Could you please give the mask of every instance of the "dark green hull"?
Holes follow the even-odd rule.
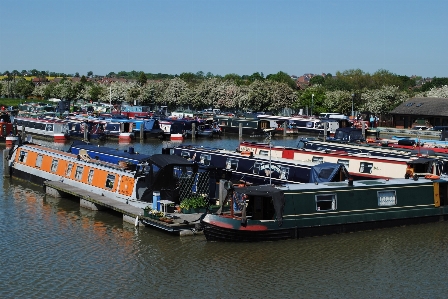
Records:
[[[441,180],[434,181],[428,180],[413,181],[413,180],[398,179],[387,181],[359,181],[350,186],[346,183],[304,184],[293,185],[288,188],[283,188],[284,200],[281,211],[270,204],[273,200],[267,193],[265,197],[255,196],[249,196],[248,203],[246,210],[247,218],[237,213],[232,217],[228,215],[207,215],[202,222],[207,240],[222,241],[259,241],[276,240],[342,233],[380,228],[432,222],[445,220],[448,216],[447,188],[448,182]]]

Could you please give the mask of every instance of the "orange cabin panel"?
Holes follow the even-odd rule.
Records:
[[[120,187],[118,191],[119,193],[127,196],[131,196],[133,192],[134,183],[135,179],[132,177],[122,175],[121,178]]]

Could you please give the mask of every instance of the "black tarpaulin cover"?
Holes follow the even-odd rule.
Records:
[[[175,155],[155,154],[156,155],[152,155],[150,159],[152,163],[153,163],[159,167],[162,168],[168,165],[189,166],[193,166],[193,163],[179,156]]]
[[[282,190],[273,187],[269,185],[262,185],[260,186],[255,186],[237,187],[233,190],[238,193],[242,193],[251,196],[272,197],[272,199],[276,215],[276,219],[279,223],[279,226],[281,226],[283,214],[283,209],[285,204],[284,193]],[[245,217],[245,215],[242,216]]]

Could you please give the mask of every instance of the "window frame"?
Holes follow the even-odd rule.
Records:
[[[51,164],[50,171],[52,172],[56,172],[58,171],[59,159],[52,158],[54,159],[51,160]]]
[[[320,212],[324,212],[333,211],[337,210],[337,194],[335,193],[330,193],[328,194],[319,194],[315,195],[315,203],[316,211]],[[321,208],[328,206],[328,202],[331,202],[330,208],[324,209]]]
[[[37,158],[36,159],[35,167],[37,168],[41,168],[43,159],[43,154],[38,154]]]
[[[90,184],[92,184],[94,175],[94,169],[92,168],[90,169],[89,170],[87,182]]]
[[[83,172],[84,170],[84,166],[82,165],[78,165],[76,166],[75,175],[75,179],[81,181],[82,179]]]

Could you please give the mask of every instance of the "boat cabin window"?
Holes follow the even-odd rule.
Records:
[[[58,163],[58,159],[53,159],[52,161],[51,168],[51,172],[55,172],[57,171]]]
[[[182,157],[188,160],[189,158],[190,160],[190,153],[187,151],[181,151],[181,157]]]
[[[237,170],[238,166],[238,164],[239,160],[237,159],[231,158],[227,158],[226,163],[226,169],[228,169]]]
[[[207,154],[201,154],[199,163],[205,166],[210,166],[211,159],[211,155]]]
[[[284,167],[280,166],[280,179],[282,179],[287,180],[289,176],[289,167]]]
[[[253,220],[273,220],[275,216],[275,209],[272,201],[272,197],[253,196],[249,196],[244,199],[245,203],[243,203],[247,205],[246,212],[247,217]],[[236,205],[234,203],[234,208],[241,210],[242,206],[240,204]]]
[[[312,162],[323,163],[324,161],[323,162],[323,157],[321,157],[313,156],[312,161]]]
[[[187,177],[191,177],[193,173],[193,171],[192,167],[180,166],[174,166],[173,169],[173,177],[179,179],[179,178],[187,176]]]
[[[394,190],[390,190],[388,191],[379,191],[377,192],[378,202],[378,206],[394,206],[397,204],[396,191]]]
[[[337,198],[336,194],[326,194],[324,195],[317,195],[315,196],[316,206],[316,210],[319,211],[329,211],[336,210],[337,208]]]
[[[255,162],[253,168],[253,174],[259,174],[260,170],[261,172],[262,166],[263,164],[260,162]]]
[[[259,155],[268,156],[269,155],[269,151],[267,150],[260,150],[259,153]]]
[[[53,125],[52,124],[48,124],[46,127],[46,131],[53,131]]]
[[[360,162],[359,174],[360,173],[366,173],[371,174],[372,172],[373,167],[373,163],[365,162]]]
[[[106,181],[106,185],[105,187],[109,189],[112,189],[114,185],[115,179],[115,175],[112,174],[108,174]]]
[[[42,164],[43,156],[42,154],[39,154],[37,157],[35,166],[38,168],[40,168]]]
[[[68,177],[70,177],[72,171],[73,165],[72,163],[69,163],[67,167],[66,174],[64,174]]]
[[[338,164],[342,164],[343,165],[348,169],[349,165],[349,160],[343,159],[338,159],[337,162]]]
[[[88,182],[90,185],[93,181],[94,169],[90,169],[89,171],[88,178]]]
[[[20,153],[19,160],[21,162],[26,163],[27,153],[27,151],[23,151],[23,149]]]
[[[85,167],[81,166],[77,166],[75,174],[75,178],[76,180],[80,180],[82,179],[83,169]]]
[[[270,122],[268,121],[263,120],[261,121],[260,122],[260,128],[262,129],[266,129],[270,128]]]

